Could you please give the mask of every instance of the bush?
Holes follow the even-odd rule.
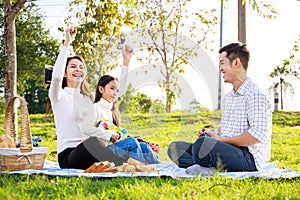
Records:
[[[4,114],[5,112],[5,105],[4,98],[0,98],[0,114]]]

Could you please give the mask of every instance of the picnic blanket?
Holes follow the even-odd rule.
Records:
[[[84,170],[74,169],[60,169],[60,168],[57,162],[53,162],[46,160],[42,170],[28,170],[5,172],[1,172],[8,174],[42,174],[50,176],[75,177],[102,178],[127,177],[171,177],[175,179],[195,179],[207,176],[212,175],[209,170],[200,176],[190,175],[186,173],[184,168],[180,168],[172,162],[164,162],[159,164],[151,165],[150,166],[160,170],[157,172],[120,172],[90,173],[83,173]],[[256,172],[218,172],[218,175],[227,177],[244,179],[253,177],[258,178],[272,179],[285,178],[293,178],[300,177],[300,172],[297,172],[290,169],[280,169],[276,167],[276,163],[274,162],[266,165],[262,171]]]

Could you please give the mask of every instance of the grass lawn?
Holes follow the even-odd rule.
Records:
[[[201,178],[198,180],[177,180],[170,178],[129,178],[97,179],[91,179],[82,177],[78,178],[50,177],[42,175],[12,175],[2,174],[0,180],[0,199],[300,199],[300,178],[292,179],[284,179],[268,180],[256,178],[246,179],[234,179],[216,176]],[[195,141],[197,130],[205,126],[216,128],[220,120],[220,113],[203,110],[199,113],[177,113],[154,115],[122,115],[122,124],[128,131],[130,135],[139,135],[150,141],[155,142],[160,144],[161,150],[158,155],[162,161],[169,161],[166,151],[169,143],[174,140]],[[278,112],[273,114],[272,155],[271,161],[276,161],[279,168],[289,168],[300,172],[300,112]],[[55,129],[52,117],[46,117],[43,115],[30,115],[31,125],[31,129],[33,136],[42,136],[41,146],[48,146],[49,150],[47,156],[47,160],[57,161],[56,150]],[[3,124],[4,115],[0,115],[0,124]],[[0,129],[0,134],[3,134],[3,125]]]

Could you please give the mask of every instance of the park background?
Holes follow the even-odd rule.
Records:
[[[299,178],[291,179],[281,178],[272,180],[255,178],[247,179],[234,179],[215,176],[186,181],[166,177],[156,178],[132,178],[100,179],[89,179],[81,177],[53,177],[41,175],[18,175],[0,174],[0,199],[141,199],[299,199],[300,195],[299,187],[300,183]],[[247,7],[247,42],[252,53],[251,64],[249,71],[249,75],[264,91],[269,85],[268,75],[276,65],[281,65],[284,59],[288,59],[295,40],[300,32],[297,25],[299,1],[267,1],[275,4],[278,12],[285,9],[276,20],[264,19],[258,16]],[[122,114],[123,124],[131,134],[144,136],[146,140],[161,144],[160,158],[164,161],[168,160],[166,150],[170,142],[176,139],[194,142],[196,135],[196,131],[206,125],[215,126],[220,119],[220,112],[202,108],[193,112],[182,113],[175,111],[168,114],[146,114],[136,113]],[[299,171],[300,167],[299,152],[299,129],[300,123],[299,112],[284,112],[273,112],[272,157],[270,162],[276,162],[277,167]],[[52,115],[30,114],[31,130],[34,137],[41,136],[42,140],[41,145],[49,148],[47,159],[53,161],[57,161],[55,128]],[[44,15],[45,25],[51,29],[51,34],[59,40],[63,39],[63,34],[56,31],[57,27],[64,25],[62,20],[67,12],[64,6],[69,7],[61,1],[52,1],[40,0],[34,2],[46,5],[41,7],[51,12]],[[229,0],[224,13],[224,44],[236,41],[237,17],[236,2]],[[26,60],[24,52],[33,48],[27,36],[38,36],[33,32],[22,32],[18,39],[27,42],[26,48],[19,47],[18,55],[22,61]],[[219,48],[218,25],[216,25],[216,35],[212,38],[214,42],[213,51],[209,53],[216,66],[218,58],[217,52]],[[219,13],[219,1],[207,1],[193,0],[195,6],[203,2],[208,6],[214,2]],[[44,82],[44,69],[39,73],[40,81]],[[58,48],[53,50],[47,46],[48,50],[54,52],[51,56],[55,58]],[[250,35],[250,19],[254,20],[252,32]],[[0,124],[4,124],[4,114],[0,114]],[[298,94],[297,80],[294,82],[294,88]],[[297,101],[294,96],[294,100],[284,105],[288,106]],[[58,14],[54,14],[58,9],[64,9]],[[24,72],[19,64],[19,74]],[[299,110],[297,106],[290,110]],[[25,22],[17,25],[28,25]],[[31,72],[35,72],[35,68],[31,68]],[[230,85],[224,87],[230,90]],[[55,6],[48,5],[56,2]],[[25,63],[30,66],[34,63]],[[24,82],[19,82],[21,87]],[[263,70],[270,67],[270,70]],[[53,61],[48,63],[53,65]],[[63,8],[60,4],[64,4]]]
[[[266,0],[265,3],[272,5],[279,14],[273,19],[264,18],[256,13],[251,7],[246,1],[246,36],[247,42],[251,55],[248,73],[249,77],[258,85],[261,90],[269,95],[272,105],[274,96],[269,90],[272,81],[268,76],[276,66],[282,66],[284,60],[288,60],[293,47],[300,34],[300,26],[296,24],[300,16],[300,2],[295,0],[288,0],[284,1],[276,0]],[[58,27],[66,27],[64,20],[67,16],[68,4],[69,0],[57,0],[51,1],[41,0],[36,2],[41,8],[41,12],[43,13],[45,26],[50,29],[51,35],[60,40],[64,37],[63,33],[58,31]],[[238,28],[237,11],[237,1],[224,1],[223,10],[223,25],[222,44],[225,45],[233,42],[237,42],[238,35],[237,26]],[[300,111],[300,95],[299,80],[293,77],[287,77],[287,81],[291,83],[294,89],[294,96],[288,90],[284,97],[284,110],[291,111]],[[207,90],[203,90],[199,91],[199,86],[206,87],[200,76],[191,72],[187,71],[186,75],[181,75],[186,78],[192,76],[193,78],[188,80],[193,87],[197,98],[203,106],[212,109],[211,99],[207,97]],[[214,63],[214,67],[218,68],[218,51],[220,47],[220,19],[214,28],[215,34],[211,35],[209,39],[215,41],[209,46],[212,51],[208,50],[206,52]],[[220,1],[216,0],[211,1],[193,0],[189,4],[190,11],[196,11],[202,8],[211,9],[216,9],[215,15],[220,18]],[[158,87],[152,86],[147,86],[138,90],[154,98],[160,98],[165,95]],[[222,84],[226,92],[231,89],[231,84]],[[131,68],[138,67],[139,63],[134,61],[135,57],[131,63]],[[180,108],[180,101],[174,107],[175,109]],[[76,26],[76,19],[73,19]]]

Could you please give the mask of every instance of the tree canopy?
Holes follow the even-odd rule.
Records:
[[[72,25],[77,27],[78,33],[75,40],[72,44],[75,53],[83,56],[88,67],[90,76],[89,81],[92,85],[96,85],[95,81],[96,81],[98,77],[104,75],[107,71],[116,67],[118,63],[118,57],[121,53],[121,49],[124,41],[122,37],[121,30],[122,26],[134,26],[135,17],[132,12],[132,9],[134,5],[132,0],[108,0],[104,1],[88,0],[74,0],[70,2],[69,17],[64,21],[70,26]],[[78,24],[74,24],[75,18]],[[95,76],[95,79],[91,78]]]

